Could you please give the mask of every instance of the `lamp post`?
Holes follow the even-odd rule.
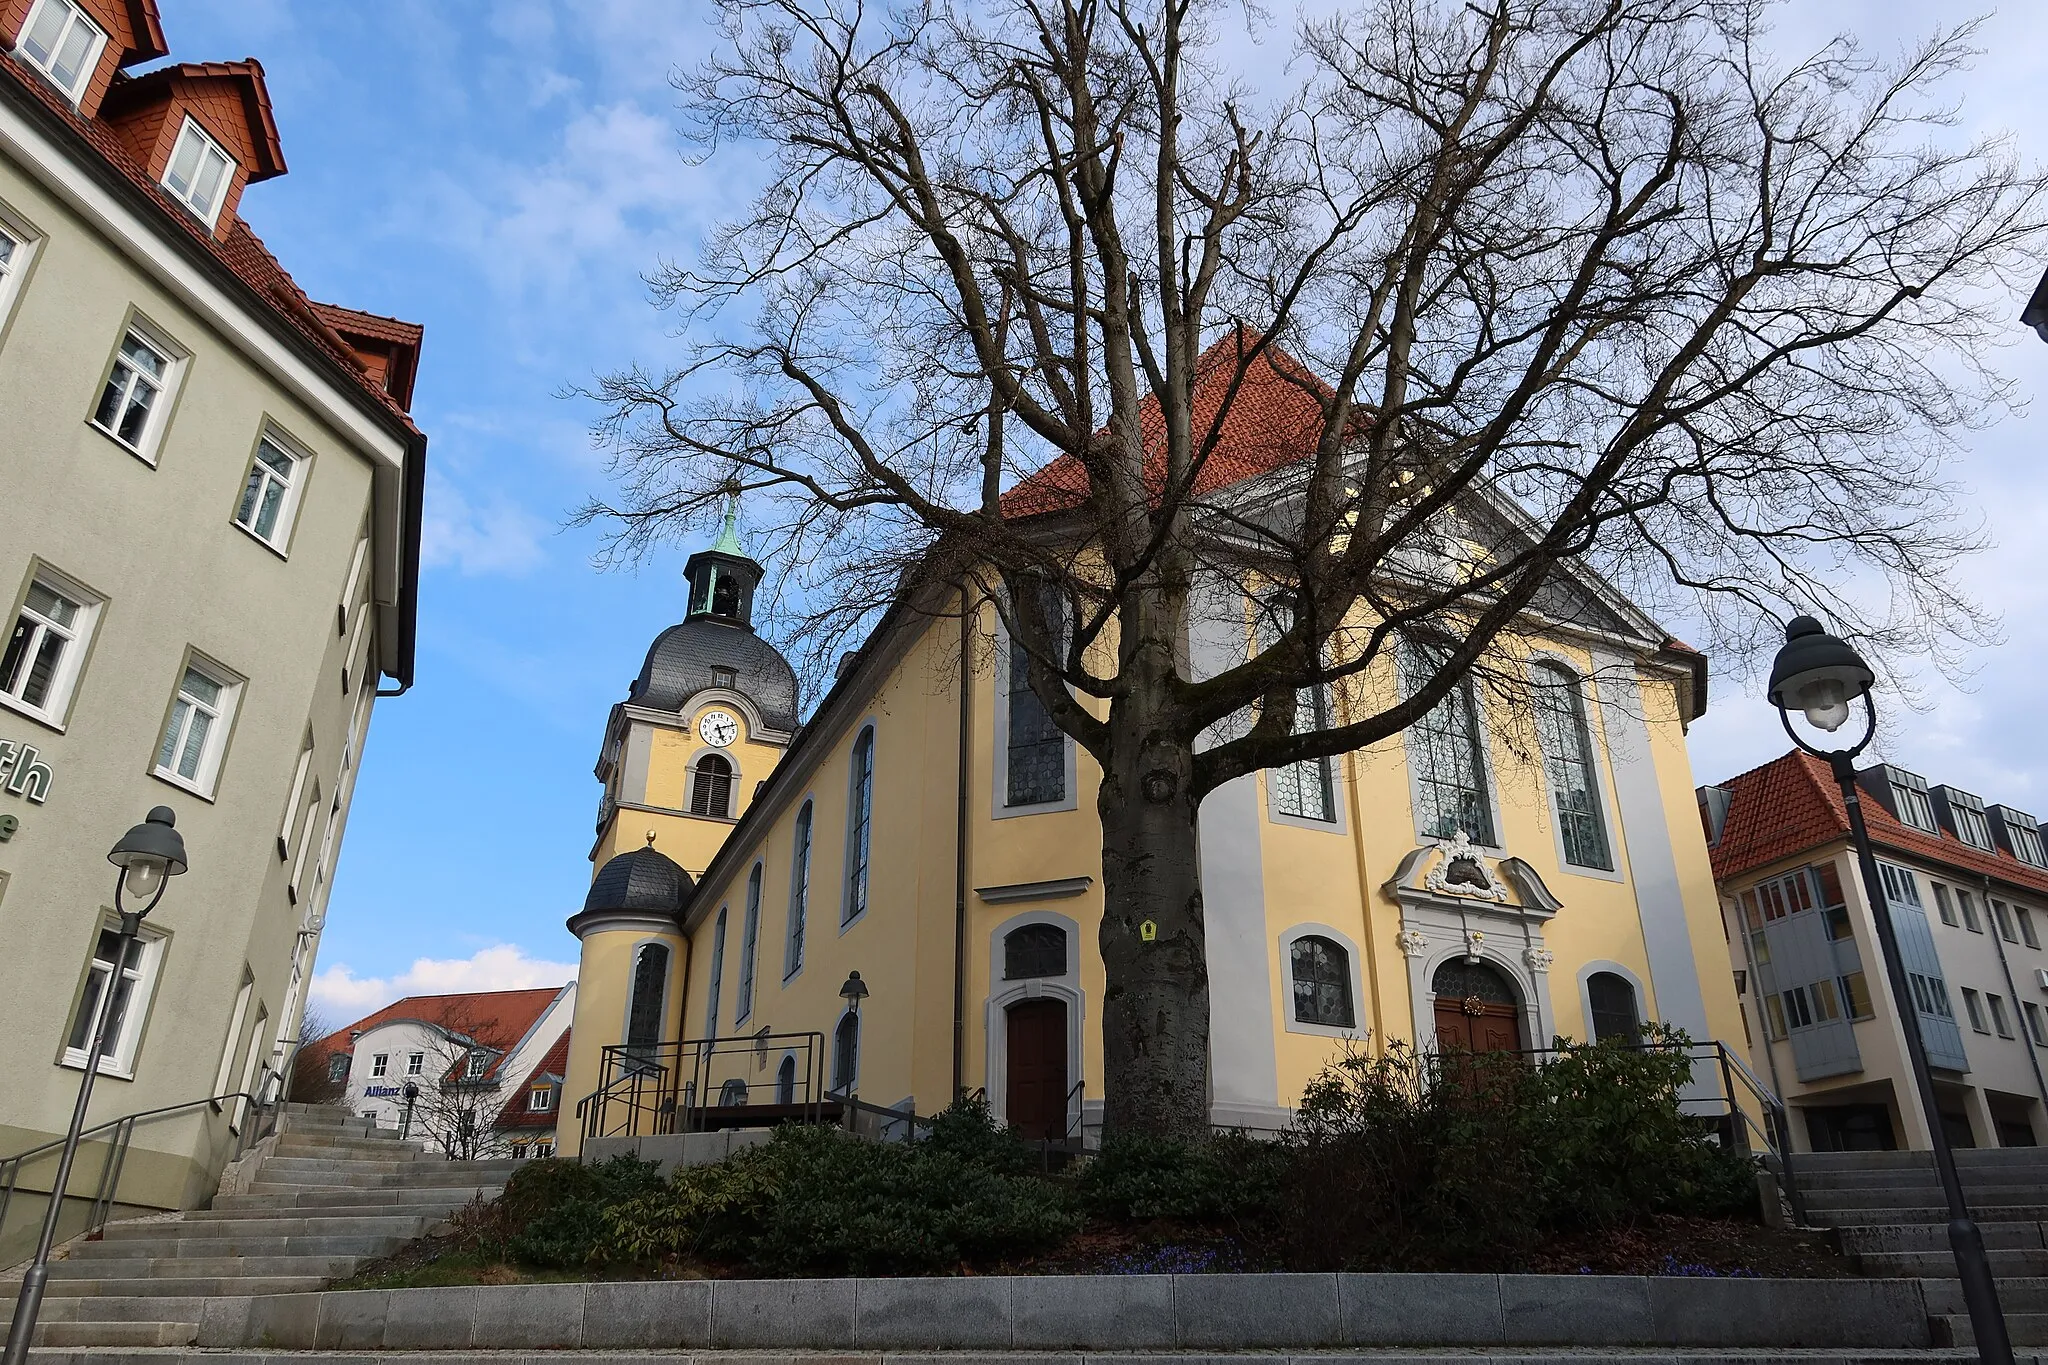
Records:
[[[409,1139],[415,1105],[421,1090],[415,1081],[407,1080],[403,1088],[403,1096],[404,1104],[399,1133],[401,1141]]]
[[[1815,618],[1799,615],[1786,626],[1786,642],[1775,658],[1767,694],[1797,748],[1827,761],[1843,796],[1864,890],[1869,903],[1923,1113],[1928,1126],[1934,1160],[1950,1213],[1949,1240],[1981,1360],[1989,1365],[2012,1365],[2013,1353],[1981,1233],[1968,1208],[1949,1141],[1940,1120],[1918,1014],[1862,809],[1853,761],[1874,738],[1876,723],[1870,668],[1848,643],[1827,633]],[[1811,725],[1832,735],[1848,721],[1853,702],[1861,698],[1866,715],[1865,734],[1851,748],[1827,750],[1808,742],[1793,728],[1790,712],[1797,708]]]
[[[171,877],[187,871],[186,853],[170,807],[151,808],[144,822],[128,830],[107,856],[120,869],[114,890],[119,927],[112,963],[96,1000],[78,1094],[56,1170],[35,1254],[25,1273],[5,1348],[4,1365],[25,1365],[49,1275],[49,1259],[62,1209],[64,1194],[78,1148],[109,1023],[130,950],[138,939],[141,921],[160,901]],[[142,903],[140,908],[131,908],[126,897]]]
[[[845,1081],[849,1131],[857,1131],[857,1096],[858,1054],[860,1043],[860,1025],[859,1021],[861,1002],[871,993],[857,970],[852,970],[838,993],[848,1004],[853,1023],[852,1043],[847,1053]]]

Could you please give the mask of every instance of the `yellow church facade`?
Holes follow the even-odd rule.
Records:
[[[1101,1114],[1101,843],[1093,759],[1052,728],[1021,676],[996,610],[965,595],[896,603],[805,722],[797,723],[794,675],[749,624],[758,570],[727,529],[718,546],[690,560],[690,614],[657,641],[628,701],[613,710],[597,771],[605,785],[590,901],[570,923],[583,949],[565,1102],[584,1101],[584,1127],[604,1136],[704,1126],[706,1108],[801,1106],[831,1096],[928,1116],[965,1091],[984,1090],[994,1113],[1035,1137],[1092,1139]],[[1704,663],[1603,584],[1586,580],[1561,616],[1531,621],[1507,650],[1544,699],[1530,714],[1497,715],[1490,696],[1468,687],[1403,736],[1352,754],[1246,776],[1210,793],[1200,811],[1200,855],[1210,974],[1212,1118],[1219,1124],[1268,1129],[1284,1123],[1309,1079],[1348,1047],[1411,1044],[1535,1048],[1671,1022],[1698,1039],[1740,1040],[1743,1031],[1683,734],[1705,705]],[[1242,587],[1218,578],[1198,591],[1188,659],[1205,674],[1242,660],[1253,639],[1253,608]],[[582,1140],[565,1119],[565,1155]],[[842,993],[856,972],[866,995]]]

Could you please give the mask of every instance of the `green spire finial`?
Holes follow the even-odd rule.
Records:
[[[738,494],[730,495],[722,529],[712,549],[716,551],[744,557],[744,552],[738,540],[736,532],[736,522],[738,506]]]

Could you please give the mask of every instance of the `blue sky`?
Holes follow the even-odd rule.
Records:
[[[571,975],[575,944],[561,924],[580,905],[599,789],[591,773],[607,707],[622,696],[652,635],[681,614],[680,550],[624,572],[593,569],[591,535],[561,530],[567,511],[603,484],[603,463],[587,439],[588,410],[558,395],[565,384],[675,346],[669,322],[648,305],[640,274],[664,257],[688,257],[702,230],[744,199],[761,170],[743,147],[700,166],[685,160],[670,72],[694,62],[712,39],[707,7],[684,0],[452,0],[379,6],[275,0],[163,0],[166,31],[177,59],[261,58],[292,173],[249,192],[242,212],[314,297],[422,322],[428,331],[414,414],[432,439],[417,687],[379,707],[338,875],[315,998],[334,1025],[408,992],[558,983]],[[2048,480],[2036,455],[2043,418],[2034,413],[1977,437],[1959,471],[1995,542],[1970,573],[1979,598],[2005,618],[2005,643],[1956,662],[1976,673],[1966,691],[1923,677],[1923,711],[1894,711],[1890,756],[1928,775],[2048,815],[2038,676],[2048,657]],[[2037,101],[2048,63],[2048,18],[2015,3],[1986,28],[1987,54],[1967,87],[1966,123],[2018,132],[2022,149],[2048,154],[2048,115]],[[1690,739],[1698,779],[1722,778],[1775,755],[1784,744],[1754,682],[1720,660],[1711,710]],[[1788,47],[1851,29],[1881,52],[1949,14],[1938,4],[1803,0],[1782,21]],[[2017,331],[2005,366],[2037,394],[2048,375],[2048,347]],[[1280,57],[1284,42],[1270,32],[1250,64]]]

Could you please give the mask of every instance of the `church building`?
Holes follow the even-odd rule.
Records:
[[[734,1126],[742,1105],[758,1120],[843,1100],[929,1116],[961,1093],[984,1090],[994,1113],[1033,1137],[1094,1139],[1102,1107],[1101,847],[1095,762],[1049,722],[991,605],[896,602],[801,724],[794,670],[752,624],[762,567],[744,554],[730,519],[716,544],[689,559],[687,614],[655,640],[626,698],[611,710],[595,772],[604,785],[587,903],[568,923],[581,942],[581,961],[561,1151],[592,1138]],[[1699,1040],[1741,1038],[1741,1019],[1683,736],[1705,707],[1706,662],[1592,574],[1576,573],[1506,647],[1545,697],[1527,716],[1491,716],[1492,698],[1469,684],[1402,736],[1360,751],[1238,778],[1205,798],[1198,831],[1210,974],[1212,1118],[1220,1124],[1266,1129],[1284,1124],[1310,1078],[1348,1047],[1408,1042],[1527,1049],[1672,1023]],[[1305,453],[1274,437],[1276,414],[1307,401],[1289,379],[1254,369],[1224,425],[1217,466],[1249,480]],[[1188,658],[1205,676],[1244,659],[1255,626],[1243,586],[1220,578],[1203,583]],[[1042,475],[1014,489],[1009,504],[1028,516]]]

